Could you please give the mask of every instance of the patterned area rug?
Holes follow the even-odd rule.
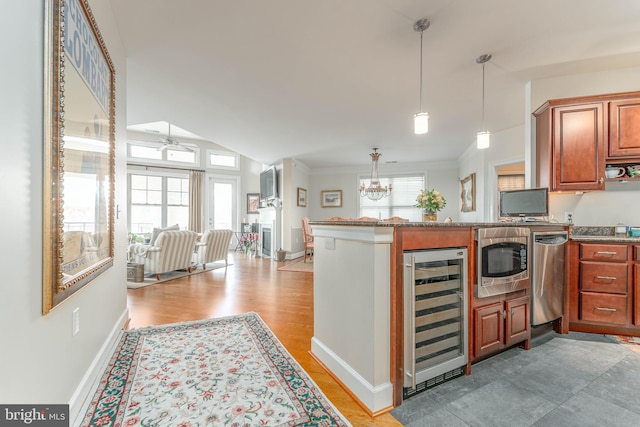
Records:
[[[124,333],[90,403],[82,426],[178,426],[182,427],[209,426],[351,426],[328,400],[313,381],[286,350],[255,312],[236,316],[136,329]]]

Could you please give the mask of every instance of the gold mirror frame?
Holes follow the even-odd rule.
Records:
[[[461,212],[470,212],[475,211],[475,173],[471,173],[470,175],[465,178],[461,180]]]
[[[45,32],[45,89],[43,197],[43,314],[45,314],[113,265],[114,249],[115,123],[115,70],[87,0],[47,0]]]

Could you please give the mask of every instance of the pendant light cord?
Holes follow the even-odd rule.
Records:
[[[422,98],[423,84],[422,80],[423,68],[423,36],[424,30],[420,32],[420,66],[419,70],[420,74],[419,81],[419,112],[422,112]]]
[[[485,119],[485,63],[482,63],[482,130],[486,132]]]

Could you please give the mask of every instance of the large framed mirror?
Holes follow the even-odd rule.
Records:
[[[43,315],[48,312],[113,265],[114,247],[115,111],[115,70],[87,0],[46,0],[45,58],[45,103],[43,209]]]

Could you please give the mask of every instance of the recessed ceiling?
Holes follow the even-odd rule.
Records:
[[[127,123],[131,126],[164,120],[225,147],[267,164],[292,156],[313,168],[367,164],[372,147],[378,147],[385,161],[409,162],[455,160],[473,141],[481,125],[481,68],[474,59],[485,52],[493,55],[485,70],[485,103],[486,127],[494,132],[522,125],[525,119],[525,85],[529,80],[615,68],[640,66],[640,1],[634,0],[432,0],[273,0],[194,0],[179,2],[167,0],[111,0],[127,55]],[[424,33],[423,107],[431,117],[429,134],[413,135],[412,117],[419,107],[419,34],[412,29],[415,21],[426,16],[432,24]]]

